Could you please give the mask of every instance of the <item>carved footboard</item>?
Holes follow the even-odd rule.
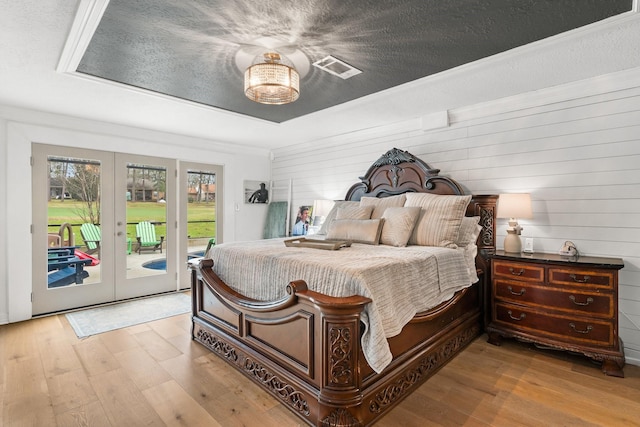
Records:
[[[389,340],[395,360],[380,374],[376,374],[365,361],[360,345],[361,326],[360,314],[369,300],[363,297],[333,298],[309,290],[303,281],[294,281],[287,287],[288,295],[280,301],[264,302],[247,299],[232,290],[213,272],[211,259],[192,264],[193,337],[270,393],[308,424],[320,426],[351,426],[370,425],[442,366],[462,348],[480,333],[480,294],[478,285],[460,292],[451,300],[415,318],[400,335]]]

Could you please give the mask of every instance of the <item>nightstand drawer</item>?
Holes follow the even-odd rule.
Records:
[[[566,290],[535,285],[523,282],[495,280],[493,290],[496,299],[534,307],[538,306],[548,309],[563,311],[569,313],[577,313],[581,315],[594,316],[606,318],[612,318],[614,314],[614,306],[613,295],[608,293],[586,292],[570,289]]]
[[[544,282],[544,267],[525,263],[512,262],[494,261],[493,264],[493,278],[507,278],[513,280],[539,282]]]
[[[545,336],[565,342],[586,345],[610,347],[614,345],[614,327],[611,321],[588,318],[566,316],[540,312],[514,305],[500,303],[495,305],[494,321],[499,324],[506,325],[506,328],[524,332],[528,332],[536,336]]]
[[[592,271],[580,269],[568,268],[558,268],[554,267],[549,269],[549,284],[555,284],[586,287],[598,287],[610,289],[613,288],[614,278],[614,272],[604,271]]]

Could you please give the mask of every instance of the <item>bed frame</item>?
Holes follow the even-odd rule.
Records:
[[[205,259],[192,263],[193,339],[201,343],[266,390],[306,423],[316,426],[360,426],[371,425],[444,365],[483,331],[485,316],[483,308],[487,299],[485,282],[489,271],[484,252],[495,250],[495,211],[497,196],[474,196],[467,211],[467,216],[480,215],[483,229],[478,240],[479,255],[476,260],[480,282],[455,294],[453,298],[426,312],[420,313],[405,326],[401,334],[389,339],[393,360],[379,375],[365,361],[360,344],[362,329],[360,314],[370,299],[359,296],[335,298],[309,290],[304,281],[293,281],[287,285],[287,296],[279,301],[264,302],[248,299],[228,287],[212,270],[213,261]],[[384,197],[409,192],[426,192],[440,194],[464,194],[462,187],[452,179],[438,175],[439,171],[405,151],[394,148],[379,158],[346,194],[346,200],[359,200],[364,196]]]

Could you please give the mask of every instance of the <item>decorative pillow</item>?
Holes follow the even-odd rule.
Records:
[[[461,224],[459,236],[456,243],[459,248],[462,248],[470,277],[473,284],[479,280],[477,274],[475,260],[478,250],[476,242],[483,227],[479,225],[480,216],[475,216],[473,217],[464,217]]]
[[[471,279],[471,283],[476,283],[479,279],[477,274],[476,265],[476,258],[478,250],[476,244],[471,244],[466,246],[466,247],[462,249],[465,259],[470,279]]]
[[[374,208],[371,217],[373,219],[382,217],[385,211],[389,207],[403,207],[405,203],[406,199],[405,193],[399,195],[380,198],[372,197],[362,197],[360,201],[360,206],[373,206]]]
[[[405,206],[417,206],[421,207],[421,212],[417,223],[409,240],[409,244],[413,244],[425,246],[436,246],[453,248],[457,247],[456,242],[458,239],[461,222],[464,217],[467,206],[471,199],[471,195],[462,196],[452,195],[441,195],[426,193],[407,193]]]
[[[359,206],[360,202],[358,201],[348,201],[340,200],[336,201],[333,207],[327,215],[324,222],[319,231],[315,234],[320,235],[326,235],[329,229],[331,224],[336,218],[337,212],[340,207]]]
[[[406,246],[420,214],[421,208],[417,207],[389,207],[384,211],[383,216],[384,222],[381,234],[380,242],[385,245],[400,247]]]
[[[463,248],[471,244],[475,244],[480,233],[483,227],[479,225],[480,216],[468,217],[465,216],[462,220],[460,228],[459,236],[456,242],[456,245]]]
[[[381,219],[368,219],[364,220],[344,219],[335,219],[328,232],[327,237],[328,239],[349,240],[353,242],[377,245],[379,243],[382,226],[384,221]]]
[[[373,206],[362,206],[359,205],[355,206],[346,206],[338,208],[336,216],[336,220],[345,219],[350,219],[361,220],[370,219],[373,210]]]

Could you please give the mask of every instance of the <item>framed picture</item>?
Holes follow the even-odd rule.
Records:
[[[269,195],[267,187],[268,180],[260,181],[254,181],[244,180],[244,201],[251,204],[258,203],[268,203],[269,199]]]
[[[304,205],[298,208],[295,218],[293,222],[291,236],[303,236],[309,234],[309,226],[311,225],[312,213],[312,206]]]

